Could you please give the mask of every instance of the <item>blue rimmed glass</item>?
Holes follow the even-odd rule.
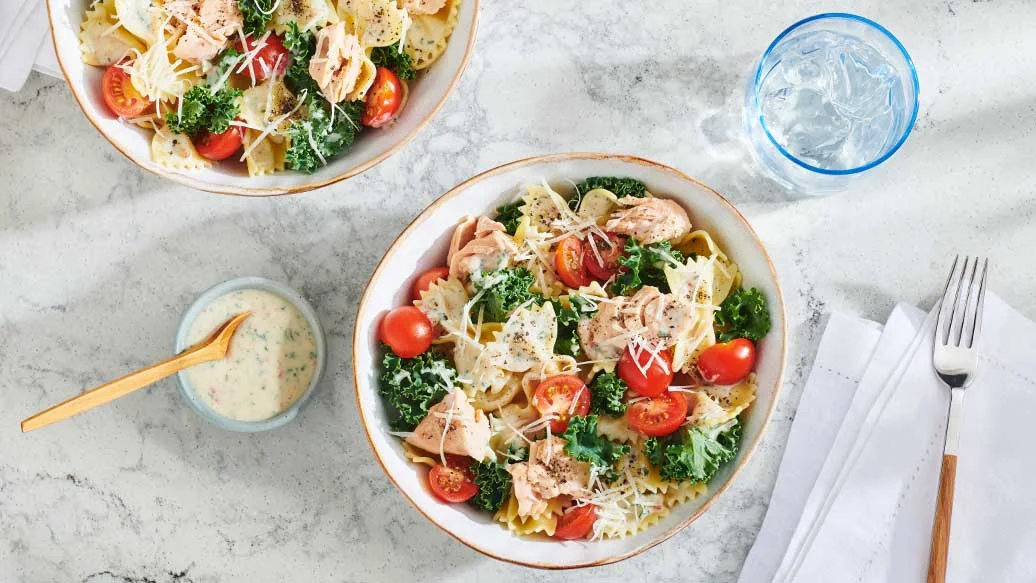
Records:
[[[853,14],[824,13],[804,19],[787,28],[768,47],[749,80],[746,91],[743,121],[756,161],[774,180],[788,189],[805,194],[825,194],[842,190],[856,177],[887,160],[900,148],[910,134],[917,117],[919,85],[914,65],[904,46],[885,28],[873,21]],[[866,147],[857,147],[858,140],[853,141],[854,121],[850,116],[838,117],[850,108],[831,100],[830,115],[822,108],[829,104],[823,99],[806,99],[784,100],[796,83],[806,84],[810,79],[797,70],[789,72],[793,58],[798,58],[812,69],[806,69],[806,74],[847,76],[841,71],[825,71],[825,65],[845,70],[846,56],[834,61],[817,63],[815,44],[829,39],[840,40],[881,58],[880,72],[889,85],[880,124],[857,126],[867,128],[881,128],[877,139],[866,139]],[[862,63],[850,55],[851,63],[855,68],[870,74],[871,62]],[[776,74],[783,75],[778,80],[793,86],[774,91],[780,84],[773,81]],[[823,147],[823,161],[809,155]],[[828,140],[826,133],[835,134],[847,127],[845,136],[833,135]],[[848,156],[844,152],[832,153],[836,148],[853,149]],[[856,99],[864,92],[848,92]],[[834,55],[840,48],[829,49]]]

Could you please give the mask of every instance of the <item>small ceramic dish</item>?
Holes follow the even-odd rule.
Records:
[[[175,342],[175,350],[178,354],[188,347],[187,340],[191,326],[203,309],[216,299],[230,292],[241,290],[258,290],[273,293],[297,308],[313,331],[316,347],[316,362],[313,376],[305,392],[293,403],[283,411],[272,417],[258,421],[242,421],[229,418],[215,411],[197,396],[185,371],[177,372],[177,379],[181,394],[194,411],[208,421],[223,429],[240,432],[260,432],[280,427],[292,421],[311,397],[323,375],[326,359],[326,347],[323,329],[313,308],[301,295],[291,288],[281,283],[261,277],[242,277],[229,280],[212,287],[201,294],[185,312],[177,331]]]
[[[353,360],[356,396],[365,432],[380,465],[407,500],[426,518],[469,547],[497,559],[533,567],[561,569],[603,565],[632,557],[675,535],[696,520],[732,483],[760,442],[781,390],[786,358],[787,334],[784,301],[775,268],[761,241],[743,216],[717,192],[674,169],[636,157],[609,154],[577,153],[545,156],[518,161],[479,174],[446,193],[425,210],[396,238],[375,270],[360,302],[354,331]],[[381,316],[396,306],[407,304],[414,275],[443,264],[456,225],[465,214],[493,216],[495,207],[512,201],[520,185],[544,181],[561,187],[592,176],[632,177],[645,183],[653,194],[679,202],[688,212],[695,227],[708,231],[740,268],[744,286],[759,288],[769,301],[772,325],[770,333],[758,343],[757,377],[758,387],[755,401],[741,417],[744,429],[740,450],[734,461],[723,466],[702,496],[674,507],[672,513],[646,530],[628,538],[587,542],[516,536],[489,515],[466,505],[441,503],[426,486],[425,470],[406,459],[400,439],[389,434],[389,419],[378,389],[380,352],[377,329]]]

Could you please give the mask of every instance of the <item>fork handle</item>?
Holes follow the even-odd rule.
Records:
[[[933,526],[927,583],[944,583],[946,578],[953,501],[954,497],[957,456],[952,454],[944,454],[942,462],[935,517]]]

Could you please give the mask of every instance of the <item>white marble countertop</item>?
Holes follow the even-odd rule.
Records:
[[[1024,313],[1036,318],[1036,181],[1032,180],[1036,145],[1036,3],[1029,1],[799,2],[487,0],[472,65],[436,120],[398,155],[358,178],[307,195],[271,200],[228,198],[187,190],[139,170],[95,134],[60,81],[34,76],[21,93],[0,95],[0,580],[7,582],[403,581],[413,579],[491,581],[628,581],[647,571],[658,581],[733,581],[760,525],[804,377],[808,372],[825,313],[838,309],[882,320],[898,300],[930,305],[954,252],[989,254],[996,263],[992,287]],[[719,189],[744,211],[769,246],[784,284],[793,339],[786,390],[762,446],[735,485],[694,526],[654,550],[617,565],[576,573],[535,572],[487,559],[437,531],[397,494],[371,456],[354,407],[348,356],[355,305],[369,274],[397,231],[440,193],[477,172],[517,158],[571,149],[633,153],[673,165]],[[871,180],[835,197],[791,201],[756,175],[740,142],[739,110],[742,84],[755,59],[778,32],[801,16],[849,6],[891,28],[912,52],[922,82],[920,116],[910,141]],[[196,294],[220,280],[249,273],[293,284],[313,301],[330,336],[329,372],[312,406],[290,427],[257,436],[222,432],[190,412],[170,381],[39,433],[20,435],[19,419],[90,386],[169,355],[179,315]]]

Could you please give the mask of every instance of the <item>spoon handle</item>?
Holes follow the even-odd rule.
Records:
[[[109,402],[144,387],[184,369],[220,357],[212,349],[211,345],[204,343],[187,350],[173,357],[94,388],[38,413],[22,421],[21,426],[22,433],[28,432],[65,419]]]

